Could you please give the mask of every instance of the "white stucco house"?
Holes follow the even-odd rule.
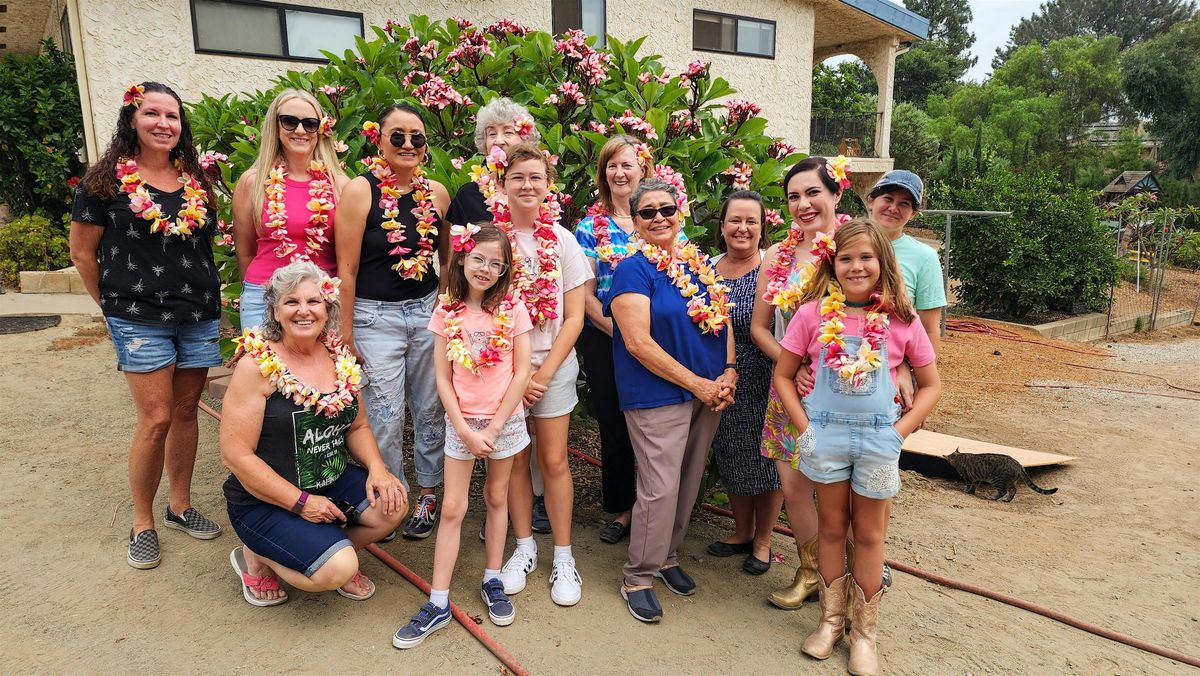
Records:
[[[648,34],[643,53],[659,53],[668,69],[678,70],[697,58],[706,60],[744,96],[759,103],[770,123],[769,131],[808,151],[819,142],[858,146],[855,188],[860,190],[892,166],[889,144],[895,58],[912,43],[928,36],[929,21],[888,0],[746,0],[729,4],[716,0],[521,0],[500,3],[483,0],[320,0],[27,0],[0,3],[0,53],[32,53],[46,36],[74,55],[84,118],[88,160],[95,159],[111,131],[117,93],[129,79],[151,79],[170,84],[185,99],[265,88],[274,76],[321,62],[319,50],[339,51],[353,45],[354,35],[369,34],[369,26],[419,13],[438,18],[459,15],[482,25],[509,16],[530,27],[557,32],[578,27],[593,35],[611,34],[624,40]],[[879,93],[876,119],[855,139],[815,138],[811,106],[813,66],[842,54],[860,57],[876,77]],[[840,132],[822,121],[817,136]]]

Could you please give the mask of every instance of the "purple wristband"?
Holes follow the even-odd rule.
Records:
[[[310,495],[307,491],[302,490],[298,499],[292,507],[290,511],[297,515],[301,513]]]

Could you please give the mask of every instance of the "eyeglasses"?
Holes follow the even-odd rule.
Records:
[[[320,120],[313,117],[299,118],[293,115],[281,114],[277,118],[281,126],[287,131],[294,131],[298,126],[302,125],[305,133],[315,133],[318,129],[320,124]]]
[[[526,176],[519,174],[507,174],[504,181],[510,181],[518,185],[523,185],[527,183],[538,185],[544,184],[547,180],[546,176],[538,174],[534,174]]]
[[[636,214],[641,218],[645,220],[653,220],[656,214],[661,214],[665,219],[675,215],[678,210],[677,205],[669,204],[657,208],[651,207],[644,208],[637,210]]]
[[[509,266],[504,262],[497,260],[489,260],[478,254],[473,253],[466,256],[466,261],[474,268],[479,268],[486,267],[497,276],[502,276],[507,271]]]
[[[406,132],[395,131],[390,135],[389,139],[392,146],[396,148],[400,148],[404,146],[406,142],[411,143],[412,148],[417,149],[424,147],[427,141],[425,134],[418,132],[404,133]]]

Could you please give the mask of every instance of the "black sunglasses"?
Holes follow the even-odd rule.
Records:
[[[279,114],[278,118],[280,125],[287,131],[294,131],[299,125],[303,126],[305,132],[309,133],[313,133],[317,131],[320,124],[320,120],[312,117],[300,118],[291,115],[283,114]]]
[[[392,146],[396,148],[400,148],[404,146],[408,141],[415,150],[424,147],[427,141],[425,134],[418,132],[404,133],[406,132],[395,131],[390,135],[389,139]]]
[[[639,217],[645,220],[653,220],[656,214],[661,214],[664,218],[668,218],[676,214],[678,210],[677,205],[671,204],[656,208],[650,207],[640,209],[636,212]]]

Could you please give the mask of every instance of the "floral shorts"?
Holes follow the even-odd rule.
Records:
[[[493,452],[487,458],[493,460],[505,459],[518,453],[531,444],[523,411],[519,411],[506,421],[495,441]],[[467,448],[447,416],[445,423],[445,456],[459,460],[478,460]],[[465,421],[473,431],[482,431],[491,423],[491,419],[466,417]]]
[[[799,465],[802,446],[811,453],[814,435],[807,433],[802,435],[793,423],[772,387],[767,406],[761,444],[761,455],[767,458],[787,463],[795,470],[799,470]]]

